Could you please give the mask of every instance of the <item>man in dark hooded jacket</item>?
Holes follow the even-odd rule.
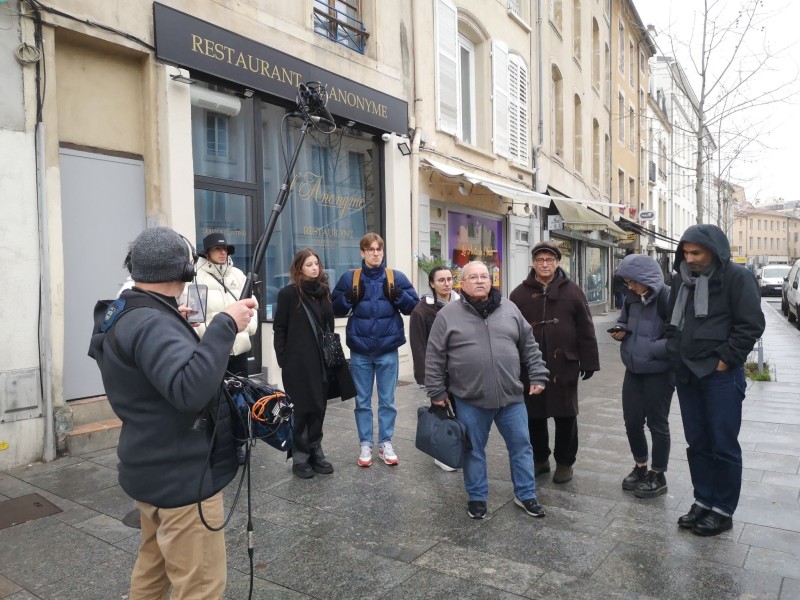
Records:
[[[741,424],[742,404],[745,394],[744,362],[765,327],[758,285],[751,272],[732,262],[729,242],[721,228],[708,224],[690,226],[682,237],[676,251],[675,266],[677,273],[672,283],[668,348],[676,367],[676,384],[687,445],[687,455],[694,491],[695,501],[689,512],[678,520],[679,527],[690,528],[698,535],[715,535],[732,528],[732,516],[737,506],[741,488],[742,458],[738,437]]]
[[[174,231],[161,226],[144,230],[131,245],[126,264],[136,285],[107,308],[98,302],[89,353],[98,363],[109,402],[122,423],[117,455],[120,487],[135,500],[141,517],[141,544],[131,578],[130,598],[165,598],[171,585],[171,598],[222,598],[226,582],[226,556],[223,530],[211,531],[200,520],[197,503],[202,500],[203,515],[209,524],[219,527],[224,517],[222,490],[236,474],[237,467],[229,406],[220,398],[219,391],[236,334],[244,330],[252,316],[256,301],[247,298],[233,303],[211,320],[202,341],[180,311],[176,299],[194,275],[193,256],[187,241]]]

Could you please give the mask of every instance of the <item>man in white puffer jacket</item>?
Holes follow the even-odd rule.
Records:
[[[204,335],[206,327],[216,315],[238,300],[246,279],[243,271],[234,266],[230,257],[235,253],[235,247],[228,243],[223,233],[213,233],[206,236],[203,241],[203,248],[196,266],[196,283],[208,286],[208,293],[205,323],[201,323],[196,330],[200,337]],[[255,311],[247,328],[236,336],[228,363],[227,370],[238,375],[247,376],[247,354],[251,348],[250,337],[256,333],[258,322],[257,310]],[[186,285],[187,289],[196,284],[193,282]]]

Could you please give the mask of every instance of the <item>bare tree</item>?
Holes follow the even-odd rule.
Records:
[[[701,8],[694,15],[694,27],[688,41],[679,41],[675,35],[669,35],[674,56],[687,57],[697,91],[682,89],[686,95],[697,99],[695,126],[691,133],[697,145],[694,169],[697,222],[702,223],[704,214],[706,169],[714,151],[723,153],[719,167],[729,172],[750,145],[758,142],[758,132],[747,122],[754,109],[789,100],[796,91],[797,71],[776,75],[775,63],[793,43],[776,49],[767,36],[765,24],[770,14],[764,9],[764,0],[743,0],[739,9],[732,9],[728,0],[702,0]],[[683,80],[675,80],[679,87],[686,86]]]

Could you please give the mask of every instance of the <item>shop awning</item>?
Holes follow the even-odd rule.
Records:
[[[677,245],[679,241],[657,231],[647,228],[636,222],[620,217],[617,222],[623,230],[643,236],[650,236],[667,244],[673,245]]]
[[[617,237],[626,236],[626,232],[616,225],[612,220],[605,216],[578,203],[564,199],[552,198],[553,203],[561,216],[566,228],[575,231],[591,231],[598,230],[605,231]]]
[[[542,207],[548,207],[552,198],[524,187],[515,185],[509,182],[502,182],[468,170],[462,167],[451,166],[422,156],[420,160],[422,165],[433,169],[446,177],[459,178],[475,186],[481,186],[498,195],[519,202],[523,202]]]

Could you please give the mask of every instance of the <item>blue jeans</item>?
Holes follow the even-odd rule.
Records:
[[[378,404],[379,443],[391,441],[393,435],[397,411],[394,402],[398,373],[398,352],[395,350],[381,355],[367,355],[351,352],[350,369],[357,393],[354,412],[359,438],[361,445],[373,446],[373,420],[372,399],[373,383],[377,381]]]
[[[717,371],[701,379],[694,378],[689,382],[676,381],[676,385],[685,435],[688,446],[687,453],[695,500],[706,507],[727,515],[732,515],[737,507],[741,488],[742,470],[742,456],[738,438],[741,424],[742,404],[745,394],[745,381],[743,367],[739,366],[726,371]]]
[[[480,408],[456,398],[458,419],[465,425],[472,449],[466,453],[463,468],[465,489],[470,501],[486,501],[488,497],[488,479],[485,449],[492,423],[495,423],[508,449],[510,467],[515,496],[520,500],[526,500],[536,497],[533,467],[533,453],[529,437],[527,412],[524,402],[515,403],[499,409],[490,409]]]

